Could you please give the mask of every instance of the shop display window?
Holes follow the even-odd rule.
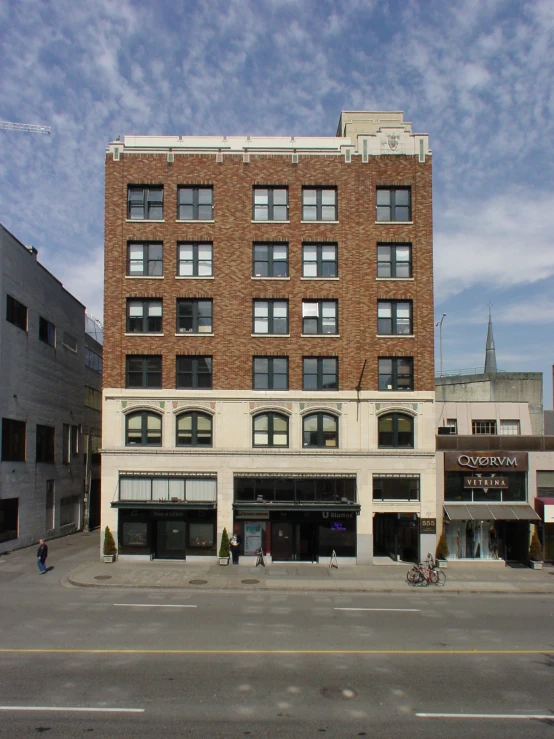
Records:
[[[122,534],[121,543],[125,546],[136,546],[143,547],[148,545],[148,524],[145,522],[122,522]]]
[[[212,523],[191,522],[188,526],[189,532],[189,547],[194,548],[211,548],[214,544],[214,527]]]
[[[498,560],[504,551],[504,521],[475,520],[473,521],[451,521],[446,527],[446,535],[449,551],[449,559],[477,559]]]

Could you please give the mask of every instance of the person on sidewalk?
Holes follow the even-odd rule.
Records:
[[[241,538],[238,534],[233,534],[230,541],[230,548],[232,556],[232,565],[239,565],[239,550],[241,542]]]
[[[39,539],[39,546],[37,552],[37,562],[39,570],[39,574],[46,574],[46,568],[45,564],[48,554],[48,548],[46,544],[43,539]]]

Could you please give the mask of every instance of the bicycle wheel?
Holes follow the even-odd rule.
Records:
[[[442,570],[438,570],[437,572],[438,578],[436,583],[434,583],[438,586],[444,586],[446,582],[446,575]]]
[[[407,576],[407,580],[408,584],[414,586],[419,583],[421,578],[421,574],[417,568],[413,568],[412,570],[408,571]]]
[[[438,570],[430,569],[428,578],[430,583],[436,585],[439,583],[439,572]]]

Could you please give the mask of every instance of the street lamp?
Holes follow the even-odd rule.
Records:
[[[443,321],[447,314],[443,312],[441,319],[434,325],[439,327],[439,335],[440,357],[440,376],[443,377],[443,360],[442,337],[442,327]]]

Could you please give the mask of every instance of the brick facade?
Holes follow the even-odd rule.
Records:
[[[106,156],[104,387],[125,387],[125,354],[162,354],[163,389],[175,388],[175,355],[212,355],[214,390],[250,389],[252,385],[251,357],[255,355],[285,355],[289,357],[289,389],[302,389],[302,356],[339,356],[339,390],[353,390],[358,384],[363,364],[367,359],[362,385],[363,390],[377,391],[378,356],[414,356],[415,391],[434,391],[434,344],[432,248],[432,168],[430,156],[422,163],[414,155],[372,156],[366,164],[359,155],[346,164],[344,156],[300,154],[298,164],[293,164],[290,156],[251,153],[249,164],[239,155],[224,155],[222,163],[217,163],[215,154],[176,154],[174,163],[168,163],[166,153],[123,153],[119,162]],[[163,299],[163,337],[125,336],[126,299],[132,297]],[[277,298],[289,300],[289,338],[252,337],[252,299]],[[289,245],[289,280],[252,280],[252,242],[286,241]],[[213,337],[175,335],[177,298],[213,298]],[[177,241],[213,241],[214,279],[176,279]],[[414,338],[377,337],[377,299],[408,299],[413,301]],[[126,221],[127,185],[164,185],[164,223]],[[214,223],[177,223],[177,185],[213,185]],[[163,241],[163,279],[125,279],[128,241]],[[302,280],[302,242],[326,241],[338,243],[338,280]],[[289,223],[252,222],[252,189],[254,185],[287,185],[289,193]],[[339,336],[302,337],[302,299],[338,299]],[[377,243],[412,243],[413,281],[376,280]],[[336,186],[338,193],[338,223],[301,223],[302,186]],[[407,186],[411,186],[412,224],[375,223],[377,186]]]

